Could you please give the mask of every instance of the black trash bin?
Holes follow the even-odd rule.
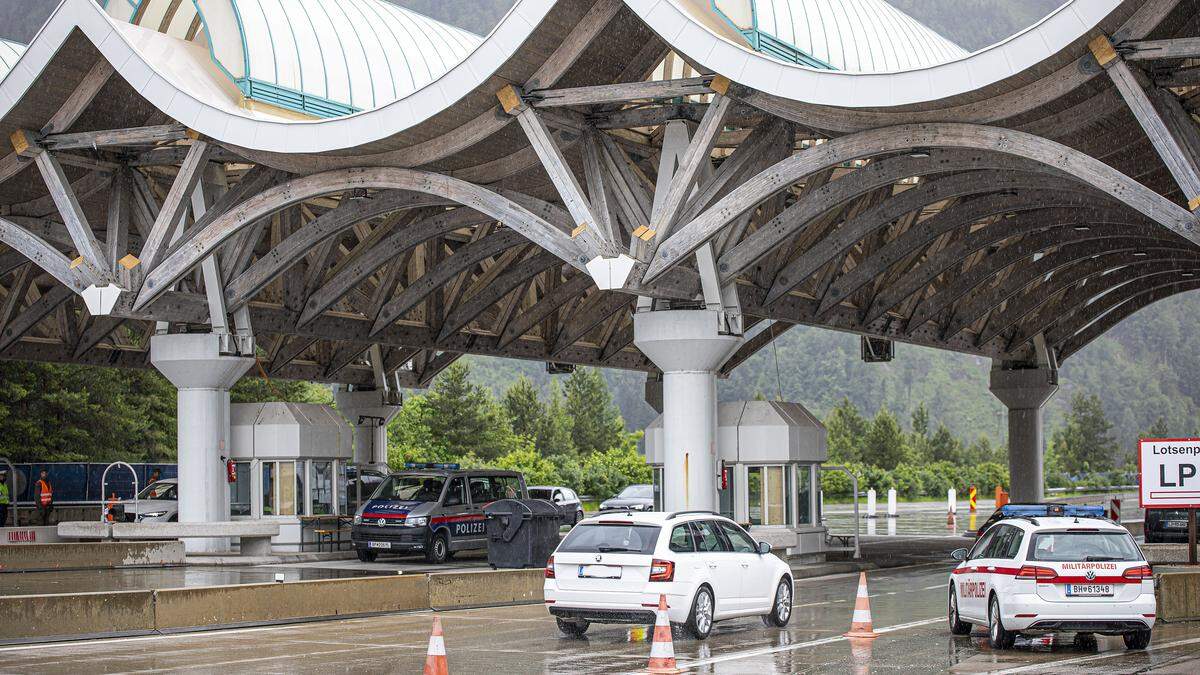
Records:
[[[561,513],[558,506],[546,500],[530,499],[523,500],[503,499],[485,506],[489,564],[494,568],[518,568],[543,567],[559,543],[559,527],[561,523]]]

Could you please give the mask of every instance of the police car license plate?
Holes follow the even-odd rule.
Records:
[[[1173,529],[1185,529],[1187,526],[1187,521],[1183,520],[1174,520],[1170,521],[1167,521],[1165,527]]]
[[[596,578],[617,579],[621,578],[622,567],[618,566],[596,565],[581,565],[578,574],[579,578]]]
[[[368,548],[387,549],[391,549],[391,542],[368,541]]]
[[[1112,584],[1068,584],[1066,587],[1066,595],[1070,597],[1085,597],[1089,596],[1096,597],[1112,596],[1114,593]]]

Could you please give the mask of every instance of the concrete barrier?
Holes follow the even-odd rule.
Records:
[[[431,574],[429,582],[429,607],[436,610],[499,605],[543,602],[544,568],[500,570],[484,570],[465,572]]]
[[[161,632],[201,627],[256,624],[428,609],[429,585],[426,575],[398,575],[394,576],[239,585],[156,590],[154,611],[156,628]]]
[[[1188,555],[1187,544],[1181,543],[1154,543],[1152,544],[1141,544],[1140,546],[1148,561],[1152,564],[1179,563],[1186,563],[1188,560]]]
[[[31,641],[66,635],[123,635],[150,632],[154,630],[153,591],[122,591],[114,592],[12,596],[0,596],[0,616],[5,617],[0,623],[0,640],[10,642]]]
[[[113,542],[33,544],[0,547],[0,572],[70,569],[102,569],[137,566],[154,566],[184,564],[184,548],[182,543],[177,541],[156,542]]]
[[[1173,569],[1169,568],[1156,568],[1156,594],[1158,619],[1162,621],[1189,621],[1200,620],[1200,569],[1192,568]]]
[[[58,536],[56,526],[26,526],[24,527],[6,527],[0,528],[0,546],[9,545],[23,545],[43,543],[55,543],[64,541]]]

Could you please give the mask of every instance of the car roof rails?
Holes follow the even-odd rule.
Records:
[[[667,515],[666,520],[671,520],[681,515],[692,514],[720,515],[710,510],[684,510],[673,512]]]

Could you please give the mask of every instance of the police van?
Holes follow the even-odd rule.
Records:
[[[528,495],[523,476],[518,472],[486,469],[463,470],[456,464],[407,463],[404,471],[389,475],[355,514],[351,533],[353,545],[360,560],[366,562],[374,561],[380,553],[413,554],[422,552],[429,563],[443,563],[457,551],[487,548],[484,506],[500,499],[527,499]]]

